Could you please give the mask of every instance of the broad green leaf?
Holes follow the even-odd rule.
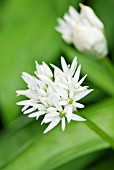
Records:
[[[88,170],[102,170],[113,169],[114,165],[114,155],[113,151],[107,151],[107,153],[103,155],[100,159],[101,160],[96,160],[98,161],[94,163],[89,166],[88,165]]]
[[[74,58],[74,56],[77,56],[78,60],[78,64],[79,62],[82,66],[82,70],[83,72],[88,74],[88,77],[86,77],[97,86],[101,88],[106,92],[112,96],[114,96],[114,83],[113,79],[109,73],[104,66],[103,66],[100,64],[102,63],[97,60],[91,57],[81,53],[77,51],[73,48],[68,46],[69,45],[64,45],[63,50],[65,54],[66,54],[68,59],[70,60]]]
[[[90,163],[91,165],[91,161],[92,162],[97,159],[97,160],[102,157],[103,153],[105,152],[103,151],[97,151],[99,152],[95,152],[87,154],[71,161],[66,163],[67,164],[62,164],[64,165],[57,167],[59,168],[53,169],[55,170],[71,170],[69,169],[76,170],[85,170],[85,168],[89,166]]]
[[[54,129],[50,132],[46,134],[42,134],[42,130],[38,122],[37,128],[33,123],[26,127],[22,129],[23,135],[23,137],[21,137],[21,131],[17,131],[13,136],[13,134],[9,136],[9,140],[7,142],[2,135],[2,139],[3,143],[1,141],[0,145],[2,149],[2,146],[7,147],[6,153],[7,152],[8,152],[7,156],[3,148],[2,150],[1,148],[0,153],[2,162],[1,166],[2,164],[7,162],[7,166],[2,169],[6,170],[19,169],[29,170],[34,169],[44,170],[53,169],[71,160],[88,153],[106,148],[110,146],[110,144],[105,141],[98,135],[93,131],[87,122],[81,122],[83,123],[77,122],[71,122],[71,123],[67,125],[65,132],[61,131],[59,126]],[[91,120],[97,126],[113,138],[114,138],[114,130],[113,132],[114,124],[114,99],[109,99],[100,103],[84,109],[80,112]],[[30,139],[27,137],[24,138],[24,133],[28,132],[28,134],[30,130],[30,135],[33,130],[33,140],[31,135]],[[13,142],[9,142],[14,140],[15,142],[15,150],[13,150]],[[22,143],[27,146],[29,146],[24,149],[23,150],[23,145]],[[22,142],[20,145],[19,138]],[[8,147],[9,143],[10,143],[10,147]],[[35,133],[36,131],[36,137],[35,135],[34,137]],[[30,140],[32,144],[28,144],[30,143]],[[9,160],[11,162],[8,164]],[[17,144],[17,149],[16,147]]]

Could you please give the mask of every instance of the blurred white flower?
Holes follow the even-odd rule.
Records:
[[[107,55],[108,51],[107,46],[107,42],[104,33],[104,26],[103,24],[95,14],[93,10],[89,7],[82,4],[80,4],[81,10],[79,14],[72,6],[69,9],[69,13],[66,13],[64,16],[64,20],[62,19],[58,19],[59,26],[56,27],[56,30],[62,34],[62,38],[68,43],[72,43],[78,50],[84,52],[89,53],[98,57],[99,58],[101,58]]]
[[[25,114],[29,114],[28,117],[34,117],[38,120],[39,116],[44,115],[44,118],[41,124],[46,123],[50,123],[49,125],[44,132],[45,134],[53,128],[61,121],[62,129],[63,130],[65,129],[66,119],[68,123],[72,120],[79,121],[85,121],[85,119],[73,113],[73,112],[77,110],[77,108],[82,108],[85,106],[77,101],[79,101],[79,100],[91,92],[93,90],[88,90],[88,86],[81,86],[81,85],[86,77],[85,75],[80,81],[79,79],[81,66],[79,65],[77,69],[76,70],[77,64],[77,58],[75,57],[71,65],[72,66],[68,65],[67,64],[63,57],[61,57],[62,70],[52,64],[51,65],[54,69],[54,76],[51,70],[47,65],[47,64],[43,62],[40,66],[36,61],[36,69],[35,73],[37,77],[32,76],[27,73],[23,73],[22,76],[23,80],[27,83],[29,89],[25,90],[18,90],[16,91],[18,95],[23,95],[30,99],[28,100],[21,101],[16,104],[21,105],[23,105],[22,112]]]

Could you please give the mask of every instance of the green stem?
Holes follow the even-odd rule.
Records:
[[[93,123],[95,122],[93,122],[87,118],[83,115],[83,117],[88,121],[85,122],[87,125],[88,126],[95,132],[104,140],[108,142],[114,151],[114,140],[105,132],[101,129],[95,124]]]

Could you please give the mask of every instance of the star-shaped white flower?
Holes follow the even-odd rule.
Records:
[[[16,104],[21,105],[23,105],[22,111],[24,114],[28,114],[28,117],[34,117],[37,119],[42,115],[44,116],[43,120],[41,124],[46,123],[50,123],[49,125],[44,132],[45,133],[46,133],[56,126],[60,121],[63,129],[61,130],[65,130],[66,123],[66,119],[68,123],[72,120],[79,121],[85,121],[85,119],[73,113],[79,108],[83,108],[85,106],[77,101],[81,99],[92,91],[93,90],[88,90],[88,86],[83,86],[81,85],[85,79],[86,75],[81,79],[79,80],[81,66],[79,65],[77,69],[77,58],[75,57],[71,65],[72,66],[68,65],[63,57],[61,57],[61,60],[62,70],[52,64],[51,65],[54,69],[54,75],[51,70],[46,63],[43,62],[40,66],[36,61],[36,69],[35,73],[37,77],[29,75],[28,73],[23,73],[22,76],[23,80],[27,83],[28,89],[26,90],[18,90],[16,91],[18,95],[22,95],[27,96],[28,100],[21,101]]]
[[[92,91],[92,89],[90,90],[86,89],[88,88],[87,86],[83,86],[83,88],[81,85],[85,79],[87,75],[86,75],[80,80],[79,80],[81,65],[79,65],[76,71],[77,62],[77,58],[75,57],[71,65],[67,66],[67,64],[63,57],[61,57],[61,62],[63,71],[60,71],[56,66],[52,65],[54,67],[55,71],[55,88],[57,92],[61,97],[60,105],[61,103],[61,105],[66,107],[66,111],[67,113],[66,118],[67,116],[67,121],[70,122],[72,118],[72,114],[73,110],[77,110],[77,108],[82,108],[85,106],[77,101],[81,99]]]

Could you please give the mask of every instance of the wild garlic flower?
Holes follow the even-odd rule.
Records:
[[[81,86],[86,77],[86,75],[82,78],[79,80],[81,66],[80,64],[77,68],[77,58],[75,57],[71,65],[72,66],[68,65],[63,57],[61,57],[62,70],[52,64],[51,65],[54,69],[54,75],[51,70],[45,62],[43,62],[40,66],[36,61],[36,72],[35,70],[36,77],[32,76],[27,73],[22,73],[22,77],[25,82],[26,82],[28,86],[28,90],[18,90],[16,91],[18,95],[22,95],[27,96],[28,100],[21,101],[16,104],[21,105],[23,106],[22,110],[23,114],[29,114],[28,117],[34,117],[37,119],[42,115],[44,115],[44,117],[41,124],[46,123],[50,123],[44,132],[45,133],[46,133],[56,126],[59,122],[61,122],[62,130],[65,130],[66,122],[67,120],[68,124],[71,120],[80,121],[85,121],[85,119],[73,113],[79,108],[83,108],[85,106],[77,101],[81,99],[92,91],[92,89],[90,90],[89,91],[87,86]]]
[[[74,44],[74,45],[79,51],[89,53],[100,58],[101,58],[107,55],[108,51],[107,46],[107,42],[104,33],[104,26],[103,24],[95,14],[93,10],[89,7],[82,4],[80,4],[81,10],[79,14],[71,5],[69,8],[69,13],[67,13],[64,15],[64,19],[58,19],[59,26],[56,27],[56,30],[62,34],[62,38],[63,38],[65,42]]]

